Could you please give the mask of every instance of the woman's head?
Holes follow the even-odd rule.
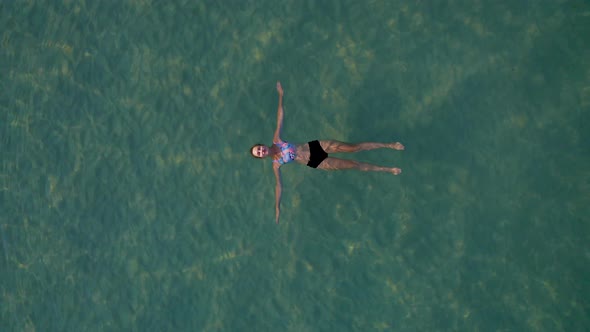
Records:
[[[267,156],[269,152],[269,148],[264,145],[260,144],[255,144],[251,149],[250,151],[252,156],[256,158],[263,158]]]

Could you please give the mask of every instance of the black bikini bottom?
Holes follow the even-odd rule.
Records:
[[[322,161],[328,157],[328,155],[323,149],[320,144],[318,140],[316,140],[308,142],[310,152],[310,156],[309,161],[306,165],[313,168],[317,168],[320,165]]]

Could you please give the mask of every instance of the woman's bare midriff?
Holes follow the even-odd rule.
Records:
[[[296,153],[296,157],[295,161],[302,164],[307,164],[309,161],[310,156],[309,145],[306,143],[301,145],[297,144],[296,147],[297,151]]]

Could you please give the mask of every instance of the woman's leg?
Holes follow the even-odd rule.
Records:
[[[328,170],[335,170],[354,169],[362,171],[374,171],[389,172],[397,175],[401,173],[401,169],[397,168],[382,167],[366,163],[358,162],[353,160],[349,160],[330,157],[327,157],[318,167],[319,169]]]
[[[332,140],[323,140],[319,141],[321,146],[324,150],[327,153],[352,152],[356,152],[366,150],[371,150],[381,148],[387,148],[399,150],[403,150],[404,146],[399,142],[389,143],[384,143],[366,142],[354,144],[348,143]]]

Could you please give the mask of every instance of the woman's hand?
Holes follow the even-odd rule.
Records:
[[[280,81],[277,81],[277,91],[280,97],[281,96],[282,98],[284,91],[283,93],[283,89],[281,85]]]

